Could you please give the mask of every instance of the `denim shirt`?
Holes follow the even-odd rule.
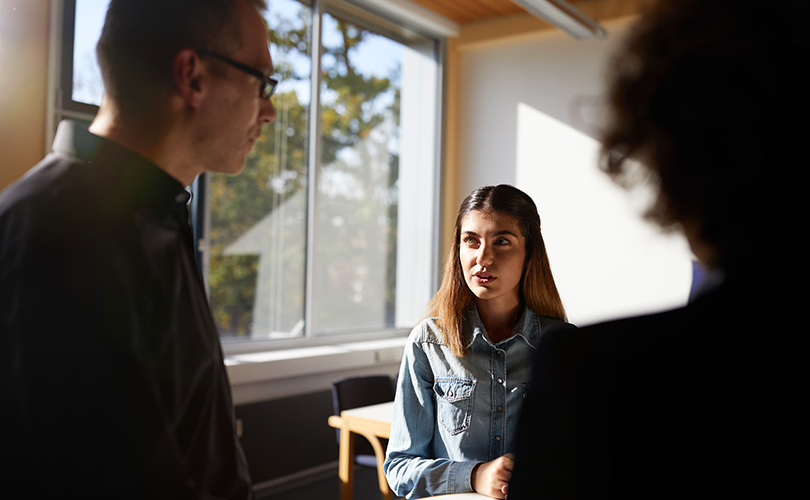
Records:
[[[561,321],[537,315],[527,308],[509,338],[496,344],[489,339],[473,301],[464,318],[463,332],[468,354],[461,358],[454,356],[444,342],[434,319],[426,319],[414,328],[409,337],[399,374],[391,432],[384,469],[389,484],[397,495],[411,498],[473,491],[471,480],[472,469],[479,463],[488,462],[515,450],[515,432],[524,400],[536,348],[543,330],[553,324],[566,324]]]

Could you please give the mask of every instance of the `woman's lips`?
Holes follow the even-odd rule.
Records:
[[[490,283],[497,278],[487,273],[482,272],[478,272],[473,275],[474,281],[479,284],[486,284]]]

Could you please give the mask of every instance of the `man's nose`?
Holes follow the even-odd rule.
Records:
[[[260,104],[259,117],[259,122],[264,123],[272,123],[276,118],[276,110],[273,103],[272,98],[267,100],[263,100]]]

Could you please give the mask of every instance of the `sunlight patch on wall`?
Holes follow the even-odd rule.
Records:
[[[631,196],[613,183],[597,166],[598,144],[594,139],[523,103],[519,103],[517,113],[516,184],[535,200],[541,217],[544,237],[556,282],[571,322],[581,326],[596,322],[677,307],[687,303],[692,277],[692,255],[684,238],[678,234],[663,234],[654,226],[642,220],[639,213],[649,196],[639,192]]]

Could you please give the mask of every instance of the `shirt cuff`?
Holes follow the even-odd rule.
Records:
[[[474,490],[472,483],[472,472],[476,465],[484,462],[474,461],[459,461],[461,462],[456,462],[451,466],[450,479],[448,486],[453,490],[448,492],[448,494],[455,493],[460,493],[473,492]]]

